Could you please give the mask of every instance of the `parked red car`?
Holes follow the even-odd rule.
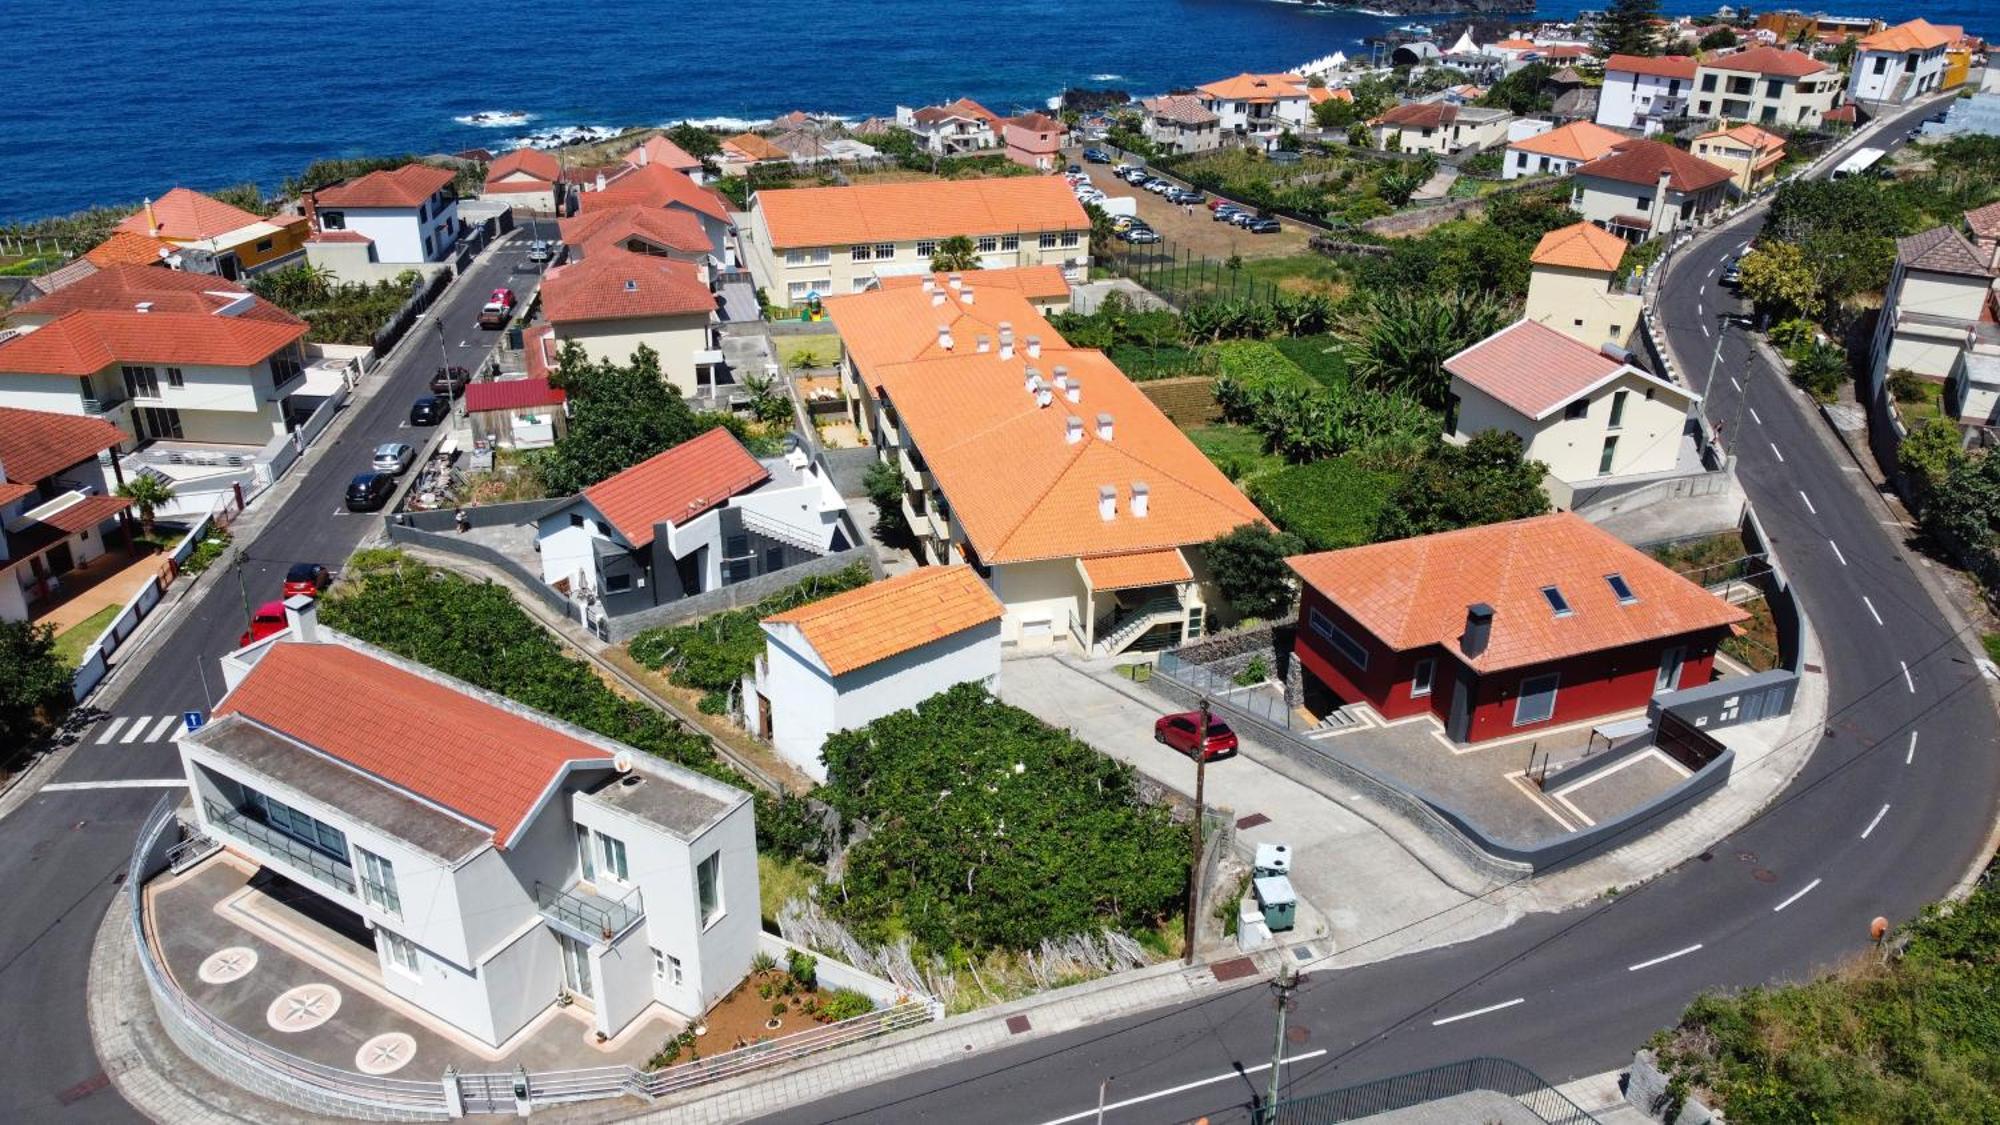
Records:
[[[511,312],[516,305],[516,294],[509,288],[501,287],[493,290],[489,298],[489,302],[502,305]]]
[[[332,578],[330,571],[323,564],[297,563],[288,569],[283,587],[283,596],[287,599],[297,594],[315,598],[330,585]]]
[[[238,647],[243,647],[284,630],[288,624],[283,601],[269,601],[257,608],[247,629],[239,636]]]
[[[1205,759],[1210,761],[1235,755],[1238,751],[1238,738],[1231,728],[1220,719],[1210,716],[1205,739],[1197,734],[1201,720],[1200,713],[1191,711],[1164,716],[1155,722],[1155,740],[1193,757],[1198,742],[1203,745]]]

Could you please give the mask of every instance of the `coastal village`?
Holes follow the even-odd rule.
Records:
[[[1839,876],[1725,844],[1791,804],[1794,778],[1859,740],[1917,771],[1920,719],[1941,753],[1990,758],[2000,564],[2000,73],[1966,27],[1783,10],[1671,17],[1629,0],[1573,21],[1447,16],[1278,72],[1219,57],[1209,82],[1149,93],[1077,87],[1043,105],[990,107],[961,90],[856,121],[803,106],[750,129],[545,130],[494,150],[317,160],[283,185],[132,182],[139,203],[0,227],[0,599],[4,819],[103,793],[123,800],[108,913],[73,945],[62,978],[89,991],[90,1072],[148,1118],[414,1120],[594,1108],[691,1120],[1090,1119],[1311,1121],[1436,1102],[1437,1120],[1782,1120],[1760,1082],[1805,1068],[1721,1001],[1698,991],[1780,972],[1714,969],[1596,1044],[1623,1060],[1542,1078],[1468,1037],[1421,1096],[1310,1068],[1320,1049],[1378,1033],[1288,1008],[1307,981],[1467,954],[1515,925],[1656,905],[1677,923],[1722,905],[1675,879],[1740,864],[1748,918],[1792,924],[1838,892],[1844,946],[1873,965],[1804,986],[1888,990],[1940,941],[1910,902],[1816,887]],[[1228,1019],[1277,1052],[1204,1084],[1073,1055],[1020,1107],[895,1083],[1000,1063],[1009,1047],[1268,984]],[[1469,1032],[1566,1018],[1543,994],[1464,988],[1388,1025]],[[1607,950],[1600,993],[1687,968],[1734,937]],[[1927,851],[1937,821],[1867,784],[1865,832]],[[1816,1119],[1907,1119],[1821,1088]],[[1938,791],[1992,804],[1984,764]]]

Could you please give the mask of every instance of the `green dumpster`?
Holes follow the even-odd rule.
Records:
[[[1266,925],[1273,933],[1289,931],[1294,928],[1297,900],[1288,876],[1275,875],[1255,879],[1252,885]]]

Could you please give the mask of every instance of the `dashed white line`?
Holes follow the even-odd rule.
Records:
[[[1270,1071],[1272,1064],[1267,1062],[1256,1065],[1234,1069],[1226,1073],[1103,1105],[1103,1111],[1125,1108],[1206,1086],[1237,1079],[1242,1075]],[[1043,1125],[1064,1125],[1098,1117],[1100,1111],[1095,1107],[1084,1111],[1048,1121]],[[1320,1057],[1328,1053],[1327,1048],[1289,1056],[1281,1061],[1286,1066]]]
[[[1739,394],[1743,391],[1741,385],[1734,376],[1730,376],[1730,381]]]
[[[1818,877],[1774,907],[1772,912],[1778,912],[1793,904],[1820,884],[1822,880]]]
[[[1836,543],[1829,539],[1828,542],[1842,566],[1848,566],[1847,561]]]
[[[1816,508],[1812,503],[1809,497],[1803,490],[1799,490],[1799,495],[1810,513],[1816,515],[1817,513]]]
[[[1890,804],[1884,804],[1871,820],[1861,834],[1861,839],[1867,839],[1872,833],[1882,820],[1890,808]]]
[[[1432,1021],[1432,1026],[1439,1026],[1505,1009],[1524,1003],[1526,998],[1516,998],[1512,1000]]]
[[[1913,730],[1910,735],[1910,739],[1906,753],[1906,766],[1913,763],[1914,753],[1917,741],[1918,732]]]
[[[1711,330],[1706,322],[1703,322],[1700,326],[1705,338],[1709,338],[1712,334]]]
[[[1748,408],[1755,424],[1762,425],[1761,417],[1754,408]]]
[[[1883,626],[1885,623],[1868,597],[1864,594],[1862,597],[1863,602],[1878,626]]]
[[[1915,690],[1912,676],[1906,661],[1899,661],[1902,668],[1902,673],[1909,691],[1914,694]]]
[[[1698,316],[1705,317],[1705,309],[1702,303],[1698,302],[1697,309]]]
[[[96,740],[97,745],[109,743],[119,730],[128,720],[124,717],[117,717],[106,727]]]
[[[1700,943],[1696,943],[1685,948],[1635,964],[1628,966],[1628,972],[1641,970],[1701,950],[1704,946]]]
[[[1772,451],[1780,463],[1783,463],[1785,459],[1775,443],[1768,443]]]

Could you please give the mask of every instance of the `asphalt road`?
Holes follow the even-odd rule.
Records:
[[[1993,824],[2000,779],[1991,695],[1966,650],[1917,583],[1895,526],[1809,405],[1736,334],[1726,340],[1707,408],[1727,421],[1742,403],[1742,426],[1728,425],[1743,480],[1822,640],[1831,698],[1826,734],[1794,784],[1768,810],[1708,853],[1639,888],[1560,915],[1538,915],[1480,940],[1348,971],[1313,973],[1297,999],[1285,1097],[1298,1096],[1483,1054],[1511,1058],[1558,1082],[1619,1067],[1654,1029],[1670,1025],[1699,990],[1798,978],[1865,949],[1871,918],[1905,919],[1944,893],[1980,855]],[[1110,1121],[1246,1121],[1268,1078],[1273,1042],[1269,989],[1256,985],[1183,1007],[1073,1032],[823,1100],[776,1118],[784,1122],[949,1120],[957,1123],[1090,1121],[1107,1077]],[[1755,231],[1755,218],[1671,265],[1661,309],[1675,348],[1699,385],[1715,345],[1713,314],[1738,307],[1713,276]]]
[[[165,789],[112,787],[104,784],[176,777],[180,770],[171,738],[183,711],[206,711],[222,691],[215,660],[233,647],[247,619],[243,608],[279,597],[284,573],[293,562],[322,561],[335,569],[378,524],[379,516],[347,514],[342,499],[351,476],[367,470],[375,445],[397,439],[420,446],[429,432],[408,427],[408,410],[442,362],[435,322],[441,320],[448,363],[477,369],[498,334],[477,328],[477,311],[492,289],[505,285],[524,293],[536,268],[525,260],[531,233],[524,229],[487,252],[416,328],[391,361],[385,384],[358,405],[336,441],[314,446],[290,474],[304,479],[245,549],[239,595],[235,573],[212,573],[200,581],[223,584],[192,613],[180,612],[149,627],[172,630],[140,665],[117,672],[90,702],[105,709],[48,787],[0,823],[0,1012],[0,1051],[8,1078],[0,1084],[0,1121],[142,1121],[106,1082],[90,1039],[85,1012],[89,952],[144,815]]]

